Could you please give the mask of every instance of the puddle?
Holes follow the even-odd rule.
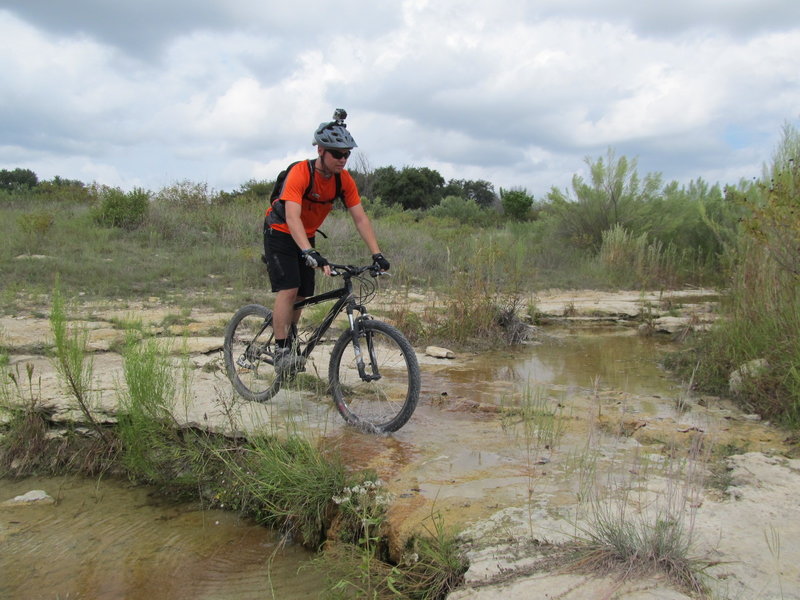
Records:
[[[573,392],[598,388],[608,388],[644,394],[666,394],[675,390],[676,386],[658,366],[658,359],[671,347],[667,341],[639,336],[633,329],[624,327],[594,327],[577,329],[548,329],[542,342],[511,351],[499,351],[483,354],[468,361],[461,367],[439,371],[431,384],[442,388],[439,393],[467,395],[496,404],[504,400],[503,393],[518,394],[524,389],[542,385]]]
[[[164,503],[150,496],[147,490],[109,481],[93,481],[69,478],[14,481],[0,480],[0,502],[35,489],[43,489],[59,501],[55,505],[21,506],[0,509],[0,598],[73,598],[147,600],[190,598],[199,600],[224,599],[306,598],[317,596],[323,585],[323,577],[308,565],[311,554],[293,544],[279,548],[280,538],[269,530],[241,519],[231,513],[219,510],[201,510],[195,505]]]

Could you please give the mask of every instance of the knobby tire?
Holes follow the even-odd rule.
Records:
[[[365,318],[360,323],[360,345],[368,373],[372,372],[371,361],[368,348],[371,339],[374,353],[372,360],[376,361],[381,378],[375,381],[363,381],[357,370],[352,334],[349,330],[342,334],[332,349],[329,367],[329,382],[331,394],[338,411],[347,422],[368,431],[380,433],[397,431],[408,421],[416,408],[420,391],[420,372],[414,349],[399,330],[383,322]]]
[[[226,328],[224,339],[223,352],[227,375],[238,393],[245,399],[258,402],[266,402],[279,391],[282,381],[276,376],[272,361],[274,350],[274,334],[272,324],[272,311],[261,305],[252,304],[243,307],[236,312]]]

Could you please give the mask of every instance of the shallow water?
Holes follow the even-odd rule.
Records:
[[[0,502],[35,489],[42,489],[57,500],[56,504],[0,508],[0,597],[19,599],[56,598],[154,600],[181,598],[212,599],[314,598],[322,588],[323,577],[308,565],[311,554],[293,544],[281,548],[278,536],[269,530],[241,519],[234,514],[219,510],[204,510],[193,504],[177,504],[160,501],[146,490],[117,482],[68,478],[58,479],[0,480]]]
[[[599,326],[590,328],[549,330],[542,342],[510,351],[494,351],[469,360],[462,368],[446,369],[446,379],[449,386],[462,391],[470,391],[486,401],[496,403],[502,399],[493,388],[483,389],[486,384],[506,383],[512,393],[534,386],[548,386],[575,391],[599,388],[609,388],[641,394],[666,394],[676,390],[676,382],[669,379],[658,363],[664,352],[671,348],[671,344],[662,338],[638,336],[630,327]]]

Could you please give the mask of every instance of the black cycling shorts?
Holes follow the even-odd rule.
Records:
[[[307,266],[299,248],[290,234],[265,227],[264,234],[264,244],[267,267],[271,285],[271,292],[297,288],[299,297],[309,297],[314,294],[315,284],[315,272],[313,268]],[[310,243],[314,248],[314,238],[310,238]]]

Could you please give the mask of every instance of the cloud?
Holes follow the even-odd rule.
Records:
[[[611,146],[617,154],[639,158],[640,169],[656,170],[683,181],[700,176],[738,179],[767,161],[784,122],[797,118],[800,89],[800,4],[786,0],[678,0],[669,4],[582,0],[496,0],[491,6],[450,0],[373,3],[350,0],[296,4],[205,0],[172,2],[80,0],[62,6],[40,0],[10,0],[0,12],[0,136],[0,167],[30,166],[42,175],[78,178],[86,171],[116,178],[108,184],[157,185],[185,179],[205,180],[218,189],[234,188],[250,178],[272,178],[285,162],[311,154],[311,131],[338,106],[348,109],[350,129],[372,166],[430,166],[449,178],[485,179],[503,187],[524,186],[540,194],[552,185],[565,186],[587,156],[601,156]]]

